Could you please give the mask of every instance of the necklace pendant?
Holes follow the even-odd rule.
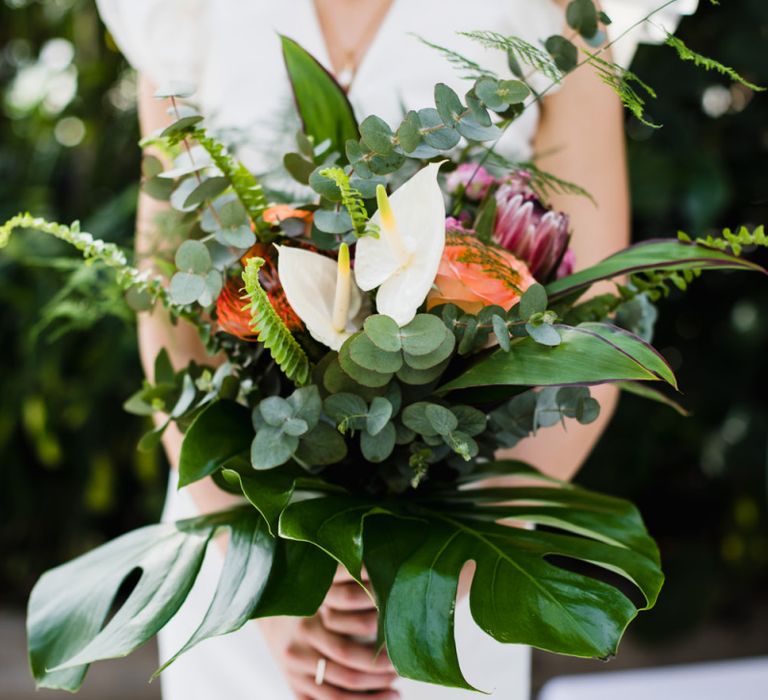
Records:
[[[354,70],[352,66],[346,64],[339,72],[336,77],[336,80],[345,91],[348,91],[354,78]]]

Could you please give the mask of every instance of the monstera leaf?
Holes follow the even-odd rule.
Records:
[[[665,381],[676,388],[676,380],[668,364],[660,354],[642,339],[613,325],[601,323],[585,323],[575,327],[560,325],[555,326],[561,338],[559,346],[545,348],[529,337],[513,341],[510,351],[497,350],[439,389],[440,393],[480,386],[551,386],[636,380]]]
[[[282,614],[314,614],[323,598],[335,571],[335,561],[312,546],[284,540],[277,547],[264,519],[250,506],[171,524],[151,526],[129,533],[43,575],[30,596],[28,615],[28,639],[32,671],[39,687],[77,691],[92,661],[125,656],[155,635],[179,609],[196,580],[205,552],[215,533],[224,528],[230,532],[229,543],[220,579],[206,614],[188,641],[163,667],[204,639],[235,631],[252,617]],[[133,571],[141,574],[132,591],[105,625],[119,589]]]
[[[596,265],[550,283],[546,288],[550,303],[577,292],[585,290],[596,282],[635,273],[666,270],[671,271],[719,269],[751,270],[766,272],[759,265],[722,251],[699,244],[676,240],[650,240],[629,247],[609,257]]]
[[[472,616],[485,631],[500,642],[528,644],[549,651],[577,656],[604,658],[614,654],[624,631],[639,610],[653,606],[663,581],[657,549],[634,506],[623,500],[607,497],[541,477],[542,486],[446,491],[412,505],[372,503],[352,496],[322,497],[292,504],[280,515],[280,535],[316,544],[355,574],[365,562],[372,580],[389,655],[400,675],[417,680],[470,689],[461,672],[454,639],[453,611],[458,590],[459,573],[466,563],[473,560],[477,566],[469,593]],[[537,472],[515,461],[488,464],[489,473],[530,477]],[[615,574],[637,588],[645,601],[639,607],[615,584]],[[505,519],[548,527],[546,531],[501,525]]]

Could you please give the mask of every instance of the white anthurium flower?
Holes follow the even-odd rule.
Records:
[[[411,321],[433,285],[445,245],[445,202],[437,181],[437,176],[441,163],[434,163],[425,167],[388,197],[382,185],[377,188],[378,210],[371,219],[371,223],[379,227],[379,237],[365,236],[356,241],[355,275],[358,286],[366,291],[377,288],[376,305],[378,313],[390,316],[402,327]]]
[[[305,324],[311,336],[333,350],[338,350],[347,338],[362,327],[363,322],[368,314],[367,300],[352,279],[349,250],[347,244],[341,244],[337,263],[328,257],[296,247],[279,246],[278,267],[279,278],[289,304]]]

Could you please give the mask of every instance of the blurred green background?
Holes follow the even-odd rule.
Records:
[[[17,237],[0,256],[0,335],[2,342],[0,425],[0,604],[21,606],[41,571],[128,529],[157,519],[163,499],[166,467],[161,453],[137,453],[135,443],[147,425],[122,411],[121,403],[141,382],[131,316],[99,272],[79,266],[65,247],[35,234]],[[678,371],[689,417],[625,396],[611,429],[579,477],[580,483],[636,499],[662,548],[668,582],[657,609],[641,617],[634,634],[643,640],[676,639],[706,624],[751,619],[755,610],[768,604],[768,412],[764,396],[768,383],[768,282],[755,276],[711,274],[694,285],[683,302],[677,297],[663,303],[656,343]],[[23,209],[66,222],[78,218],[95,235],[130,246],[139,162],[134,77],[100,23],[93,3],[79,0],[0,0],[0,221]],[[646,46],[638,55],[634,70],[661,95],[650,111],[665,127],[657,133],[630,119],[628,125],[636,239],[674,235],[679,228],[701,235],[729,225],[768,223],[768,99],[677,61],[671,49]],[[750,80],[768,85],[768,4],[763,0],[735,0],[715,8],[704,2],[698,15],[684,22],[681,35],[689,44],[743,71]]]

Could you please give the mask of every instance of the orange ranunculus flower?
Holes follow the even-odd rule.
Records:
[[[242,279],[235,277],[227,281],[217,299],[216,306],[217,323],[220,329],[245,341],[254,342],[258,340],[258,334],[251,329],[251,312],[242,308],[248,303],[242,298],[244,291]],[[274,247],[266,244],[257,243],[242,256],[241,261],[244,266],[250,257],[258,256],[266,260],[259,273],[261,283],[273,307],[288,328],[292,331],[303,330],[303,324],[288,303],[277,273],[277,263]]]
[[[442,259],[435,280],[433,289],[427,297],[428,308],[451,302],[469,313],[476,313],[486,306],[497,305],[508,310],[518,303],[523,293],[536,281],[525,264],[507,251],[497,246],[485,244],[470,232],[448,232]]]
[[[262,217],[265,222],[271,225],[279,225],[282,221],[290,218],[294,218],[302,220],[307,223],[311,222],[313,217],[312,212],[305,210],[295,209],[288,205],[284,204],[277,204],[265,210]]]

